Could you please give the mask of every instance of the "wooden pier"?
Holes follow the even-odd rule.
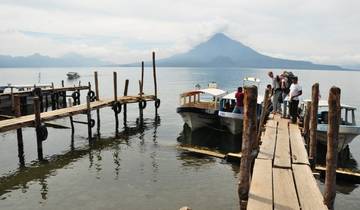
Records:
[[[83,124],[87,125],[89,144],[95,140],[92,134],[92,128],[97,124],[97,136],[100,137],[100,109],[106,107],[111,107],[114,113],[115,119],[115,130],[117,134],[119,130],[119,115],[124,107],[123,111],[124,115],[124,125],[126,126],[127,116],[127,104],[137,103],[139,110],[139,125],[142,126],[143,122],[143,111],[146,107],[148,101],[154,101],[155,111],[155,118],[158,119],[158,109],[160,105],[160,100],[157,96],[157,88],[155,58],[155,52],[152,53],[153,63],[154,95],[144,95],[143,91],[144,77],[144,66],[142,62],[141,76],[139,81],[139,91],[138,95],[132,96],[127,95],[128,90],[129,80],[125,79],[124,96],[118,96],[117,73],[113,71],[113,98],[103,99],[99,96],[99,86],[98,73],[94,72],[95,91],[92,91],[90,81],[88,86],[80,86],[68,87],[64,87],[64,81],[61,87],[55,89],[53,83],[50,88],[32,87],[27,90],[22,90],[17,92],[5,93],[0,94],[0,97],[9,98],[11,106],[8,108],[10,113],[14,113],[15,116],[4,116],[8,119],[0,120],[0,133],[12,130],[17,130],[18,154],[20,165],[25,165],[24,154],[24,150],[22,128],[31,126],[35,127],[36,138],[37,146],[38,160],[43,161],[43,153],[42,142],[47,139],[48,133],[45,122],[63,118],[69,117],[73,136],[75,127],[73,123]],[[21,109],[26,101],[22,103],[21,97],[30,97],[33,107],[33,114],[22,115]],[[88,90],[86,97],[86,103],[80,104],[80,90]],[[73,115],[86,114],[88,120],[84,121],[78,121],[73,119]],[[47,112],[48,102],[48,95],[51,95],[52,110]],[[97,120],[92,119],[92,110],[96,111],[96,116]],[[66,91],[74,91],[70,96],[66,95]],[[73,101],[69,98],[67,102],[67,97],[71,97]]]
[[[248,200],[247,209],[251,210],[259,209],[263,210],[270,209],[327,209],[323,202],[323,197],[313,176],[309,162],[303,139],[297,124],[289,124],[288,119],[282,119],[278,116],[273,116],[275,117],[267,122],[265,131],[261,137],[261,144],[258,156],[255,160]]]

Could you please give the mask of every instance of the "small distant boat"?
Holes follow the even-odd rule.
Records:
[[[360,126],[356,125],[355,112],[356,108],[345,104],[341,104],[341,122],[339,128],[338,149],[337,147],[338,152],[346,148],[349,143],[353,141],[354,138],[360,135]],[[322,144],[326,145],[327,141],[328,119],[328,101],[319,101],[318,108],[318,115],[317,136],[317,140]],[[301,104],[302,116],[308,108],[305,103],[311,100],[306,100]]]
[[[69,72],[66,74],[69,80],[76,79],[80,77],[80,75],[76,72]]]
[[[177,109],[177,113],[180,114],[185,124],[190,127],[192,131],[193,131],[202,127],[217,127],[219,118],[218,119],[219,104],[220,100],[226,93],[226,91],[217,88],[217,83],[213,82],[208,85],[208,88],[202,89],[197,85],[197,89],[191,91],[185,92],[180,95],[180,105]]]

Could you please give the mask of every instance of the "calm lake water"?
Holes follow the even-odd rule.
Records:
[[[268,70],[258,69],[158,68],[158,94],[162,100],[159,111],[160,121],[155,121],[154,106],[151,102],[144,111],[145,123],[144,128],[138,128],[136,121],[138,114],[137,104],[128,105],[128,122],[129,132],[121,132],[116,138],[114,115],[110,108],[101,109],[101,138],[91,149],[88,144],[86,126],[77,123],[72,145],[71,130],[48,128],[49,136],[43,145],[45,157],[50,161],[44,164],[37,164],[36,144],[34,128],[23,128],[26,168],[19,168],[17,154],[16,132],[12,131],[0,134],[0,209],[125,209],[129,210],[152,209],[166,210],[177,209],[186,205],[196,209],[238,209],[237,183],[238,163],[229,163],[215,158],[191,155],[176,148],[180,141],[206,142],[219,150],[225,150],[239,146],[239,138],[228,139],[227,136],[207,132],[191,134],[183,132],[183,122],[176,112],[179,94],[194,87],[198,83],[203,87],[212,81],[216,81],[222,89],[232,91],[241,84],[244,77],[253,76],[262,79],[260,93],[270,81],[266,74]],[[93,70],[99,71],[100,98],[112,98],[112,71],[118,71],[118,92],[122,94],[125,79],[130,79],[129,94],[134,95],[138,93],[139,68],[78,68],[0,69],[0,85],[11,84],[32,84],[38,81],[40,76],[41,83],[55,82],[55,86],[60,86],[62,79],[68,85],[78,84],[78,81],[67,81],[65,74],[69,71],[77,71],[81,76],[81,83],[93,82]],[[294,70],[303,88],[303,99],[310,97],[311,85],[319,81],[322,98],[327,98],[329,88],[334,84],[342,89],[341,98],[342,102],[360,108],[359,86],[360,72],[352,71],[332,71]],[[337,187],[336,209],[357,209],[360,204],[360,190],[357,184],[341,183]],[[359,169],[356,163],[360,161],[360,138],[356,138],[350,145],[353,167]],[[153,94],[152,70],[148,67],[145,72],[144,93]],[[56,120],[56,123],[69,126],[69,119]],[[84,120],[86,116],[75,116],[76,120]],[[356,120],[360,123],[360,113],[357,112]],[[227,143],[214,145],[222,141]],[[323,182],[318,182],[323,188]],[[274,73],[281,73],[278,69]]]

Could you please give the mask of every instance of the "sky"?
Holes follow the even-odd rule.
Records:
[[[134,0],[60,0],[0,0],[0,55],[24,56],[38,53],[54,57],[58,57],[68,53],[77,53],[90,57],[94,57],[115,63],[126,63],[151,59],[151,51],[156,50],[158,58],[164,58],[178,53],[185,52],[201,42],[205,41],[215,33],[221,32],[264,54],[282,58],[306,60],[322,64],[333,64],[345,66],[360,66],[360,1],[356,0],[254,0],[250,1],[236,0]]]

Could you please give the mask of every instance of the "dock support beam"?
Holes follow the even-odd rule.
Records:
[[[34,97],[34,105],[35,121],[35,125],[37,141],[37,146],[38,160],[41,161],[43,160],[43,155],[42,140],[40,132],[41,121],[40,110],[40,104],[39,97],[35,96],[37,97]]]
[[[337,157],[338,153],[337,152],[338,143],[339,125],[341,113],[340,102],[340,89],[336,87],[332,87],[330,90],[328,101],[329,106],[328,121],[327,143],[326,164],[325,190],[324,193],[324,203],[327,205],[328,209],[334,209],[334,204],[336,193],[336,179]]]
[[[96,100],[99,101],[99,92],[98,77],[98,72],[96,71],[94,72],[95,82],[95,86]],[[97,132],[99,139],[100,137],[100,110],[98,109],[96,109],[97,119]]]
[[[113,77],[114,93],[114,102],[116,105],[117,101],[117,72],[114,71],[113,73]],[[118,114],[114,109],[115,121],[115,125],[116,133],[118,133],[119,129],[119,123]]]
[[[306,107],[304,119],[304,126],[303,135],[304,137],[307,150],[308,154],[309,152],[309,146],[310,142],[309,138],[310,132],[309,134],[310,130],[310,118],[311,102],[309,101],[307,102],[306,103]]]
[[[318,117],[317,112],[318,112],[319,92],[319,85],[320,84],[316,83],[312,86],[312,97],[310,117],[310,150],[309,159],[311,167],[312,168],[314,168],[316,163],[316,154],[317,140],[317,136],[316,134]]]
[[[260,144],[261,135],[263,126],[264,126],[265,120],[266,117],[268,112],[269,102],[270,90],[267,88],[266,87],[264,98],[260,120],[258,128],[257,138],[254,147],[254,149],[258,149]]]
[[[157,95],[157,84],[156,69],[155,54],[155,52],[152,52],[152,59],[153,71],[154,87],[155,103],[158,98]],[[158,113],[158,109],[155,105],[155,117],[157,118]]]
[[[124,103],[123,108],[124,108],[123,113],[123,120],[124,126],[126,129],[127,125],[127,105],[128,104]],[[129,81],[127,78],[125,81],[124,94],[124,96],[127,96],[128,92],[128,89]]]
[[[256,129],[257,125],[256,114],[257,94],[258,94],[256,86],[251,86],[249,87],[245,87],[244,104],[244,114],[243,125],[242,148],[242,156],[240,166],[239,178],[238,189],[239,200],[241,209],[246,209],[246,202],[247,202],[250,185],[250,175],[252,158],[251,156],[253,145],[256,140]]]
[[[20,128],[18,129],[17,130],[17,138],[18,150],[18,154],[20,166],[24,166],[25,165],[24,152],[23,137],[22,133],[22,129]],[[16,118],[21,116],[21,105],[20,96],[14,96],[14,108]]]
[[[90,97],[88,96],[86,97],[87,105],[87,120],[88,132],[88,136],[89,142],[92,142],[92,133],[91,118],[91,112],[90,101]]]

